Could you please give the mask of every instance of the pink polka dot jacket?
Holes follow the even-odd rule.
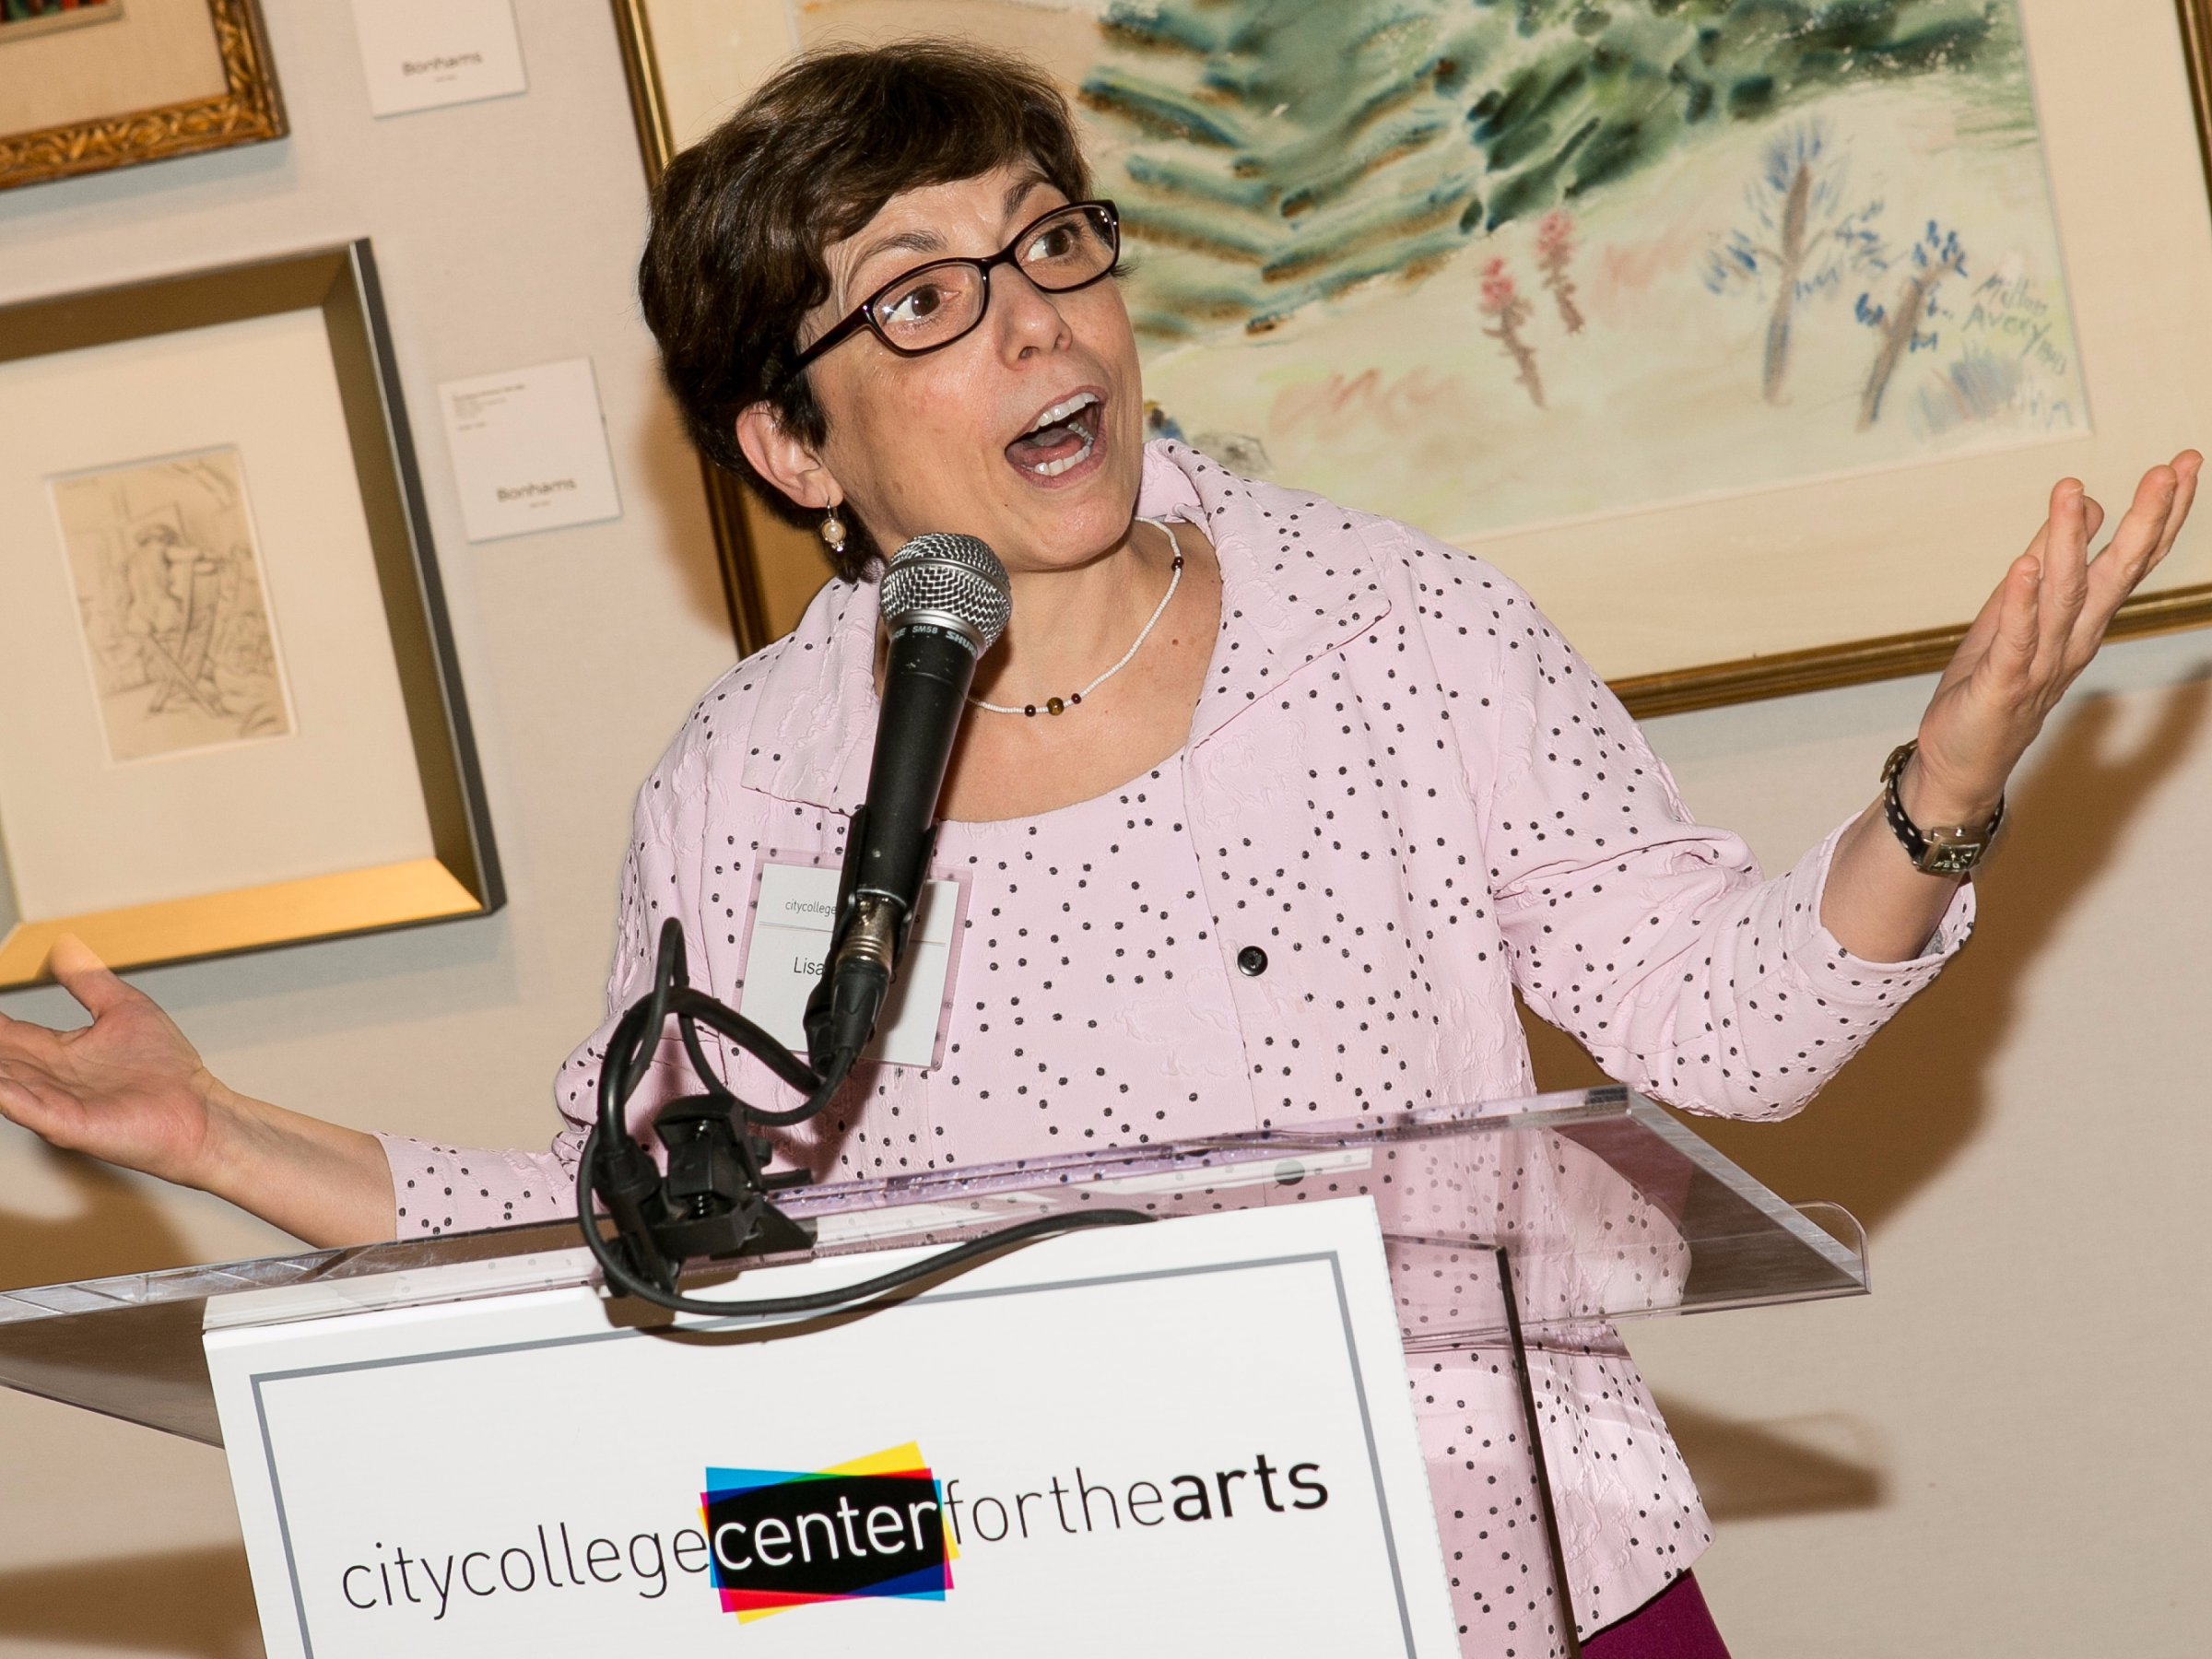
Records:
[[[1852,957],[1818,920],[1833,838],[1769,881],[1738,838],[1695,823],[1625,711],[1516,585],[1487,564],[1399,524],[1239,477],[1165,442],[1147,451],[1140,511],[1197,524],[1217,547],[1224,584],[1219,638],[1184,749],[1107,795],[1024,820],[943,825],[933,872],[966,884],[940,1065],[863,1067],[828,1114],[786,1138],[784,1154],[834,1181],[1534,1092],[1512,993],[1577,1038],[1612,1077],[1679,1107],[1744,1118],[1794,1112],[1966,939],[1973,900],[1964,887],[1921,960],[1880,965]],[[564,1214],[612,1018],[646,990],[662,918],[684,922],[694,982],[741,1006],[754,895],[766,863],[836,864],[865,787],[876,718],[874,584],[830,583],[793,633],[735,666],[699,702],[638,798],[605,1024],[572,1054],[556,1082],[562,1128],[548,1153],[460,1149],[388,1138],[403,1237]],[[1653,1404],[1617,1336],[1604,1324],[1555,1331],[1534,1359],[1578,1623],[1586,1633],[1627,1615],[1685,1570],[1708,1541],[1706,1516]],[[1450,1575],[1469,1652],[1557,1652],[1562,1643],[1505,1356],[1460,1352],[1408,1359]],[[675,1044],[630,1106],[641,1127],[688,1075]],[[732,1085],[757,1103],[786,1103],[757,1063],[729,1054]]]

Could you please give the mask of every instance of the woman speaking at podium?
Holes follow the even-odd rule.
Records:
[[[1682,1108],[1747,1118],[1791,1113],[1962,945],[1973,910],[1963,875],[1998,819],[2007,775],[2129,592],[2167,553],[2189,509],[2202,458],[2150,468],[2106,548],[2088,557],[2104,513],[2069,479],[1983,606],[1921,719],[1856,817],[1771,880],[1735,837],[1696,823],[1619,703],[1504,573],[1399,524],[1231,473],[1176,443],[1147,443],[1137,351],[1115,280],[1121,237],[1112,205],[1093,199],[1067,109],[1041,74],[982,51],[908,45],[799,60],[666,171],[641,273],[644,309],[695,442],[822,537],[836,572],[793,633],[736,666],[699,702],[638,798],[608,999],[617,1014],[648,987],[661,921],[684,923],[695,984],[741,1004],[747,901],[764,864],[835,865],[865,782],[877,702],[877,559],[923,532],[959,530],[993,547],[1011,574],[1013,623],[980,670],[943,794],[934,873],[966,882],[966,917],[935,1067],[866,1065],[784,1151],[829,1180],[1532,1093],[1512,993],[1581,1041],[1611,1076]],[[559,1073],[560,1132],[548,1153],[467,1150],[367,1135],[237,1096],[211,1077],[161,1011],[67,943],[53,967],[95,1018],[67,1036],[0,1019],[0,1111],[55,1142],[216,1193],[318,1244],[418,1235],[567,1215],[610,1018]],[[1537,1355],[1572,1411],[1559,1502],[1575,1605],[1600,1655],[1723,1653],[1687,1572],[1708,1535],[1694,1489],[1622,1347],[1606,1340],[1586,1353]],[[1427,1356],[1415,1388],[1458,1613],[1473,1641],[1527,1605],[1509,1586],[1542,1579],[1540,1543],[1480,1449],[1484,1378]],[[779,1099],[769,1075],[735,1055],[730,1082],[752,1100]],[[660,1100],[651,1079],[630,1104],[644,1124]]]

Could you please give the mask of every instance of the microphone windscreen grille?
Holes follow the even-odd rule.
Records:
[[[930,533],[909,541],[891,558],[881,582],[880,604],[884,622],[893,636],[909,624],[924,621],[942,626],[949,625],[973,637],[977,655],[989,649],[1002,634],[1011,613],[1008,582],[1003,564],[990,547],[974,537],[950,533]]]

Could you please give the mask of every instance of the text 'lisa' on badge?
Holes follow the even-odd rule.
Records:
[[[834,924],[839,872],[834,869],[771,863],[762,866],[751,937],[747,947],[740,1012],[799,1053],[806,1050],[803,1017],[806,1002],[822,974]],[[933,878],[924,885],[907,945],[867,1058],[889,1064],[927,1067],[935,1063],[946,1008],[961,895],[958,881]]]

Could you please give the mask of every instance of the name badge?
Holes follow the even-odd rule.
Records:
[[[836,869],[767,862],[760,870],[739,1011],[800,1054],[805,1053],[804,1008],[824,970],[832,933],[840,871]],[[924,883],[908,944],[866,1058],[889,1065],[932,1067],[940,1061],[949,1013],[952,964],[964,894],[961,882],[939,878]]]

